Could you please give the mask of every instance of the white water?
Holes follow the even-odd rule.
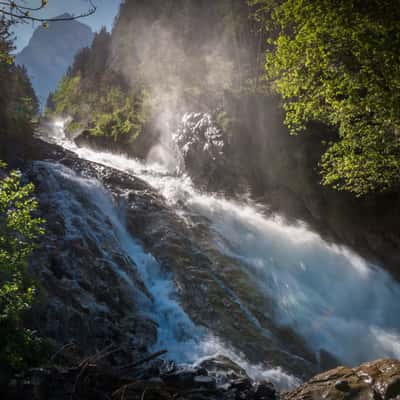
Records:
[[[328,244],[304,226],[289,226],[278,218],[267,217],[253,205],[231,201],[211,195],[199,193],[193,187],[188,177],[172,175],[168,170],[157,164],[148,165],[122,156],[99,152],[77,147],[64,139],[57,141],[76,153],[79,157],[106,165],[138,176],[161,192],[169,204],[173,205],[183,217],[186,213],[200,215],[207,218],[215,238],[215,246],[221,252],[238,260],[251,277],[255,277],[260,289],[275,300],[274,318],[277,324],[291,327],[305,339],[310,348],[317,352],[322,349],[328,351],[344,363],[353,364],[382,357],[400,358],[400,286],[384,271],[370,264],[347,249]]]
[[[146,253],[142,247],[128,232],[124,223],[125,219],[123,213],[98,180],[79,177],[73,170],[59,164],[44,162],[35,162],[35,169],[43,175],[51,189],[50,200],[64,220],[67,238],[91,237],[102,251],[105,259],[109,258],[107,253],[109,249],[105,243],[118,243],[118,248],[112,249],[120,252],[133,261],[146,288],[152,296],[152,301],[141,294],[132,278],[114,264],[115,271],[132,289],[132,295],[136,300],[140,299],[140,309],[157,324],[158,338],[153,350],[168,349],[168,358],[182,364],[195,364],[206,358],[222,354],[233,360],[243,367],[254,380],[270,380],[280,389],[294,388],[299,383],[298,379],[289,375],[279,368],[267,369],[261,365],[252,365],[247,362],[244,356],[235,352],[211,334],[200,328],[196,327],[177,301],[176,289],[170,276],[164,272],[151,254]],[[92,304],[92,308],[98,308],[102,305]]]
[[[141,295],[142,308],[158,326],[158,340],[156,349],[167,348],[171,358],[179,362],[193,361],[194,347],[199,346],[200,338],[205,334],[197,329],[175,299],[176,295],[172,279],[162,272],[160,266],[151,254],[146,253],[141,246],[127,231],[124,224],[125,219],[109,194],[97,180],[80,177],[70,169],[62,165],[45,162],[37,162],[34,168],[45,170],[47,180],[51,181],[51,200],[62,216],[66,227],[67,235],[71,239],[77,237],[89,237],[94,240],[99,248],[103,250],[104,259],[108,256],[104,243],[108,241],[120,244],[116,251],[122,251],[124,256],[129,257],[137,267],[139,274],[147,289],[154,296],[152,301]],[[133,289],[136,283],[126,274],[121,272],[121,276]]]

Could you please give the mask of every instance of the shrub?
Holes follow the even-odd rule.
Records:
[[[34,187],[32,183],[24,185],[21,181],[21,177],[18,171],[5,172],[6,165],[0,161],[0,354],[1,366],[10,372],[35,365],[43,355],[43,342],[34,331],[24,328],[23,319],[26,313],[31,308],[36,292],[35,285],[28,276],[26,271],[28,259],[34,250],[37,237],[43,234],[43,220],[34,216],[38,204],[33,195]]]

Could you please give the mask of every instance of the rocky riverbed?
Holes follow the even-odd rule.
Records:
[[[26,399],[38,400],[99,399],[158,400],[162,399],[199,400],[310,400],[398,400],[400,396],[400,362],[393,360],[380,360],[362,365],[353,369],[341,367],[320,374],[293,391],[279,392],[268,382],[253,382],[247,375],[245,371],[228,359],[218,358],[205,361],[196,368],[181,370],[174,365],[158,363],[150,367],[131,368],[123,371],[111,368],[102,362],[88,359],[79,366],[67,368],[56,367],[32,370],[14,379],[7,392],[6,397],[13,400]]]

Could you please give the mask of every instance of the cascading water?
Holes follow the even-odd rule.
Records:
[[[78,176],[74,171],[60,164],[40,161],[34,164],[35,173],[47,181],[51,189],[49,200],[62,216],[66,229],[66,239],[71,240],[82,237],[90,237],[101,250],[103,258],[109,258],[109,247],[104,243],[114,243],[114,251],[133,262],[147,291],[151,296],[151,300],[140,291],[130,275],[121,270],[115,262],[113,266],[118,275],[131,287],[132,294],[139,303],[141,312],[157,324],[157,342],[152,350],[168,349],[168,358],[182,364],[195,364],[206,358],[222,354],[228,357],[246,369],[249,375],[254,379],[272,380],[278,388],[290,388],[296,386],[299,381],[278,368],[266,369],[260,365],[252,365],[242,356],[204,329],[196,326],[177,301],[176,289],[171,276],[163,270],[153,256],[145,251],[126,229],[123,207],[119,206],[99,181]]]
[[[240,205],[220,199],[210,199],[202,195],[193,200],[191,206],[208,218],[211,222],[211,228],[215,234],[215,242],[221,252],[240,261],[249,274],[256,279],[260,289],[275,299],[274,320],[280,325],[289,326],[303,337],[314,351],[326,350],[343,362],[355,365],[368,359],[374,359],[384,356],[400,358],[400,346],[399,325],[400,305],[397,300],[400,295],[400,286],[385,272],[369,264],[348,250],[327,244],[317,235],[300,226],[295,227],[286,225],[277,219],[266,218],[253,207]]]
[[[84,159],[106,165],[141,178],[158,190],[175,210],[190,223],[192,216],[200,216],[208,221],[208,228],[215,250],[237,261],[241,268],[255,284],[255,290],[273,300],[273,309],[259,311],[271,317],[278,326],[287,326],[303,337],[309,348],[318,354],[322,350],[327,351],[342,362],[352,364],[381,357],[400,358],[400,302],[400,286],[386,272],[362,259],[347,249],[329,244],[303,226],[289,226],[278,218],[267,217],[255,205],[230,201],[217,196],[199,193],[193,187],[189,177],[173,175],[161,165],[144,163],[118,155],[93,151],[86,148],[80,148],[58,135],[57,142]],[[160,287],[162,295],[156,303],[159,312],[166,306],[169,314],[174,316],[175,321],[158,321],[160,325],[166,327],[165,332],[175,332],[178,326],[190,342],[190,336],[195,339],[198,331],[176,303],[171,303],[173,289],[168,280],[159,281],[160,271],[154,259],[140,251],[140,247],[127,234],[114,212],[112,219],[121,242],[138,265],[149,289]],[[161,336],[169,348],[175,339],[170,336]],[[178,345],[181,351],[185,342],[181,340]]]
[[[175,289],[171,279],[162,272],[160,266],[152,256],[146,253],[127,231],[124,225],[123,211],[119,209],[102,185],[96,180],[79,177],[70,169],[59,164],[44,162],[37,162],[33,168],[44,171],[47,180],[51,181],[52,191],[50,201],[58,207],[58,212],[62,215],[69,239],[84,236],[91,237],[103,251],[103,257],[108,258],[107,249],[102,244],[107,242],[118,243],[120,252],[134,263],[145,286],[152,297],[151,301],[145,296],[140,296],[141,308],[158,325],[158,343],[154,346],[158,349],[167,348],[171,357],[180,362],[191,361],[188,354],[193,354],[193,348],[199,342],[202,332],[196,328],[190,319],[175,300]],[[138,291],[135,287],[135,282],[115,264],[115,268],[121,276],[133,289],[132,295],[137,295]]]

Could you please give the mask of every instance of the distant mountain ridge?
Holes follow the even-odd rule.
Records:
[[[49,93],[55,89],[58,83],[72,62],[77,51],[84,47],[89,47],[93,39],[94,34],[91,28],[87,25],[75,20],[55,23],[50,24],[48,28],[40,26],[35,31],[27,46],[16,56],[16,63],[20,65],[25,65],[42,108],[44,107]],[[68,14],[64,14],[59,17],[66,17],[71,16]]]

